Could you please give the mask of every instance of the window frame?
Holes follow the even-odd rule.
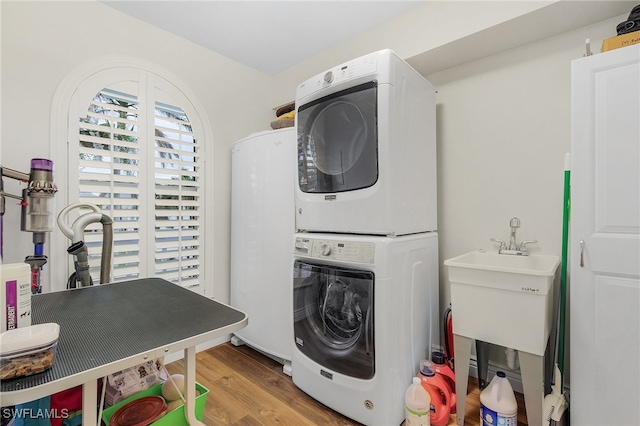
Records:
[[[78,201],[78,164],[70,164],[68,152],[72,149],[78,152],[78,125],[70,125],[87,111],[80,111],[80,105],[88,105],[96,93],[114,82],[129,79],[146,82],[145,86],[140,83],[138,97],[146,99],[147,92],[157,86],[179,101],[181,107],[189,118],[194,133],[197,137],[201,160],[201,194],[211,194],[207,189],[213,187],[212,172],[206,164],[212,164],[212,132],[204,110],[197,98],[180,79],[155,64],[134,58],[120,58],[104,57],[82,64],[71,71],[59,85],[53,98],[51,118],[51,159],[54,163],[54,178],[59,189],[56,199],[56,214],[69,204]],[[213,196],[204,196],[201,205],[201,230],[202,249],[200,255],[200,283],[196,292],[212,298],[214,291],[212,280],[206,278],[213,276],[213,262],[207,262],[213,247],[213,227],[209,222],[214,215],[206,213],[213,211]],[[69,276],[73,271],[73,258],[65,252],[71,242],[56,228],[50,238],[51,253],[63,253],[67,259],[66,263],[56,256],[56,262],[50,262],[49,275],[49,291],[58,291],[66,289],[66,283]],[[141,256],[139,268],[143,271],[148,270],[148,256]],[[140,238],[153,238],[149,234],[142,230]],[[140,126],[154,126],[154,123],[141,122]],[[147,179],[147,183],[153,187],[153,179]]]

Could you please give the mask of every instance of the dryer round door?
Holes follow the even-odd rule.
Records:
[[[373,303],[374,272],[325,265],[313,264],[296,260],[294,264],[294,334],[297,348],[308,357],[324,367],[345,375],[365,379],[373,378],[375,370],[374,354]]]
[[[299,183],[301,191],[313,193],[343,192],[366,188],[375,184],[378,178],[377,121],[377,86],[374,81],[335,93],[313,101],[299,107],[297,113],[299,173]]]

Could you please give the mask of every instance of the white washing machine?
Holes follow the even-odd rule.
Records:
[[[437,230],[436,183],[436,148],[435,89],[427,80],[390,50],[382,50],[350,61],[323,72],[299,85],[296,91],[296,122],[298,150],[298,183],[296,191],[296,226],[298,230],[313,232],[398,235]]]
[[[293,276],[293,306],[294,344],[292,360],[292,378],[297,387],[318,401],[352,419],[370,426],[385,426],[400,425],[404,419],[404,394],[418,370],[420,360],[428,358],[432,343],[437,343],[439,335],[438,284],[438,235],[434,232],[396,237],[297,233],[295,237]]]

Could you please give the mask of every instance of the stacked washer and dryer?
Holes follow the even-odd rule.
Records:
[[[431,348],[439,339],[438,249],[436,187],[435,88],[390,50],[382,50],[341,64],[300,84],[296,90],[297,180],[295,199],[297,232],[294,236],[293,276],[293,326],[292,379],[298,387],[318,401],[350,418],[367,425],[399,425],[404,419],[404,393],[418,369],[420,360],[428,358]]]

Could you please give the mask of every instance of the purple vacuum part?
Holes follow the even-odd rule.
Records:
[[[38,158],[35,158],[31,160],[31,171],[36,170],[53,172],[53,162],[50,160]]]

